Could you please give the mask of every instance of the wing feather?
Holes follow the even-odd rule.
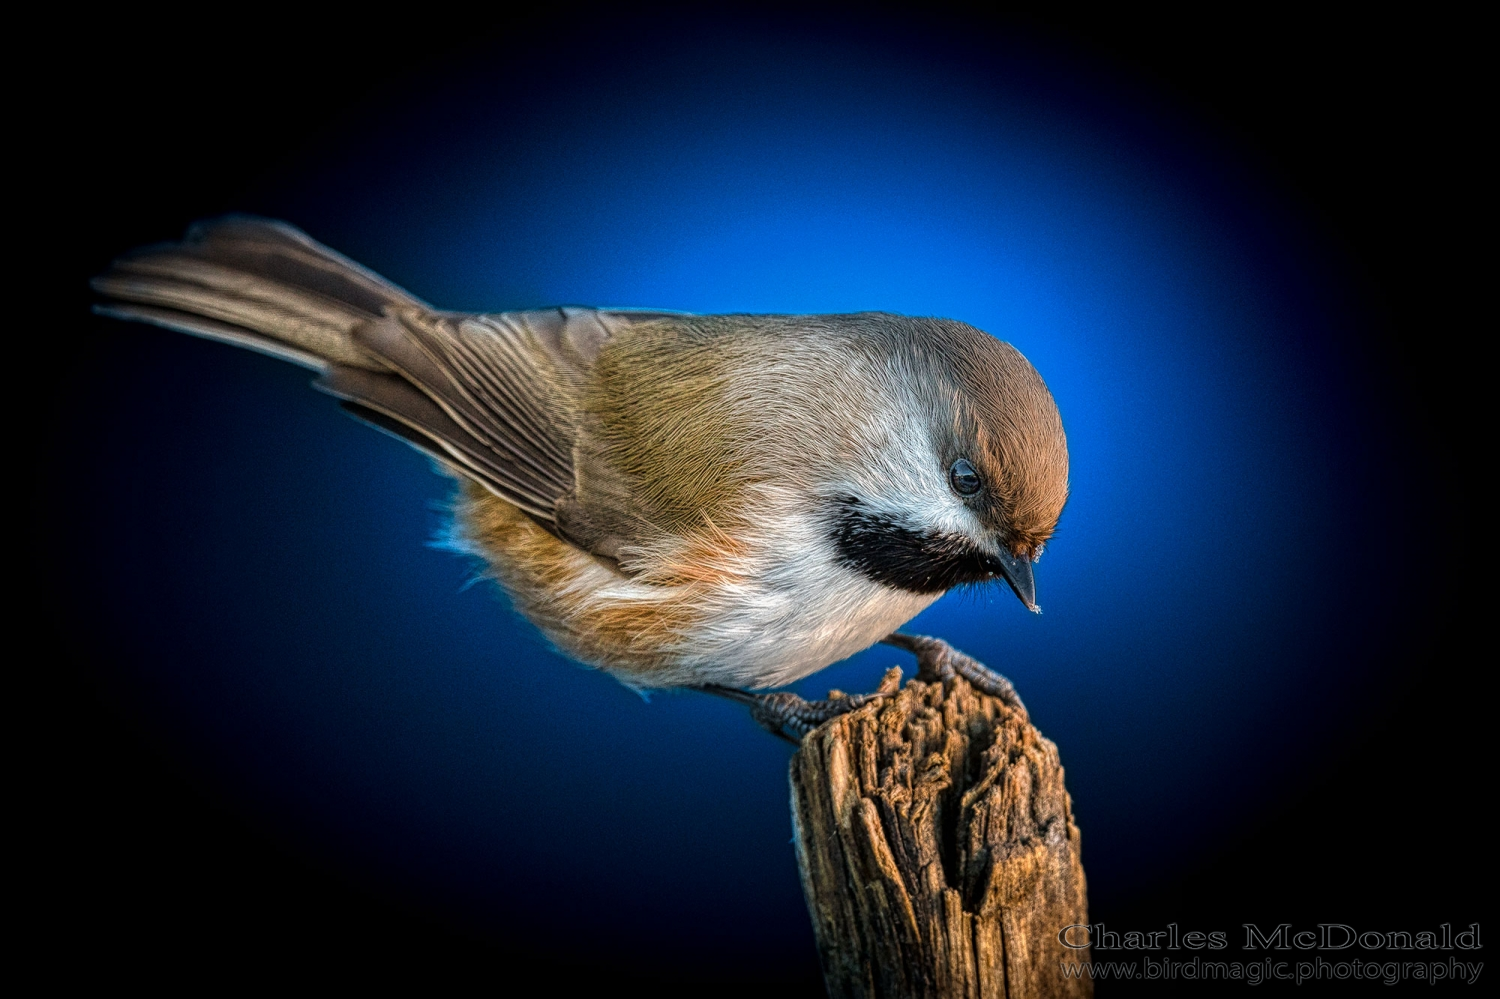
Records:
[[[502,414],[538,448],[555,462],[570,466],[572,429],[571,420],[561,416],[556,405],[549,405],[548,396],[539,390],[538,365],[545,365],[545,357],[511,324],[492,322],[483,317],[459,321],[446,337],[431,336],[425,329],[415,331],[432,353],[455,374],[458,389],[484,409]],[[545,379],[554,395],[561,387],[554,376]]]
[[[520,420],[476,395],[466,374],[449,361],[449,342],[456,332],[451,324],[431,321],[431,314],[407,314],[402,323],[390,318],[366,325],[355,332],[355,342],[367,352],[392,368],[429,398],[451,422],[501,460],[515,464],[517,476],[534,486],[533,505],[549,507],[574,486],[571,461],[561,457],[562,447],[539,447],[528,431],[536,420]],[[546,374],[533,366],[527,368],[512,364],[502,373],[515,380],[541,380]]]
[[[396,434],[436,458],[466,474],[534,517],[550,524],[554,521],[553,502],[544,497],[552,489],[514,462],[504,459],[454,421],[432,399],[398,375],[333,365],[315,384],[319,389],[353,404],[356,416],[368,417],[361,409],[372,411],[387,419],[368,421]]]

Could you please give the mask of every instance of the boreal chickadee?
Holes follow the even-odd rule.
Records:
[[[453,539],[483,560],[523,612],[565,653],[641,688],[715,685],[761,688],[787,684],[880,641],[953,586],[1004,579],[1028,608],[1036,610],[1032,563],[1054,530],[1068,493],[1068,454],[1060,415],[1041,377],[1015,348],[961,322],[878,313],[846,315],[710,315],[567,308],[480,315],[441,312],[282,222],[231,216],[193,228],[182,243],[145,248],[116,261],[93,285],[106,300],[97,311],[228,342],[299,363],[320,373],[317,384],[355,414],[423,449],[460,482]]]

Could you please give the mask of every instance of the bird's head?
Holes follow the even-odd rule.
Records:
[[[1038,611],[1032,565],[1053,533],[1068,495],[1068,451],[1061,419],[1052,396],[1033,366],[1013,347],[965,324],[938,320],[905,320],[894,327],[885,319],[891,338],[878,369],[885,400],[845,486],[831,496],[830,532],[842,563],[879,582],[914,593],[937,593],[959,585],[1004,579],[1029,609]]]

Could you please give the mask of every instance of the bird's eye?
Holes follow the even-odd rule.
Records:
[[[967,459],[959,459],[950,468],[949,477],[950,483],[955,492],[964,496],[972,496],[980,490],[982,484],[978,473]]]

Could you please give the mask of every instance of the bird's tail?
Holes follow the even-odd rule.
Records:
[[[332,364],[378,371],[390,369],[353,342],[354,329],[395,309],[429,309],[427,305],[395,285],[286,224],[250,216],[231,216],[194,225],[183,242],[145,247],[117,260],[91,286],[106,299],[94,311],[110,316],[144,322],[249,348],[323,372]]]

